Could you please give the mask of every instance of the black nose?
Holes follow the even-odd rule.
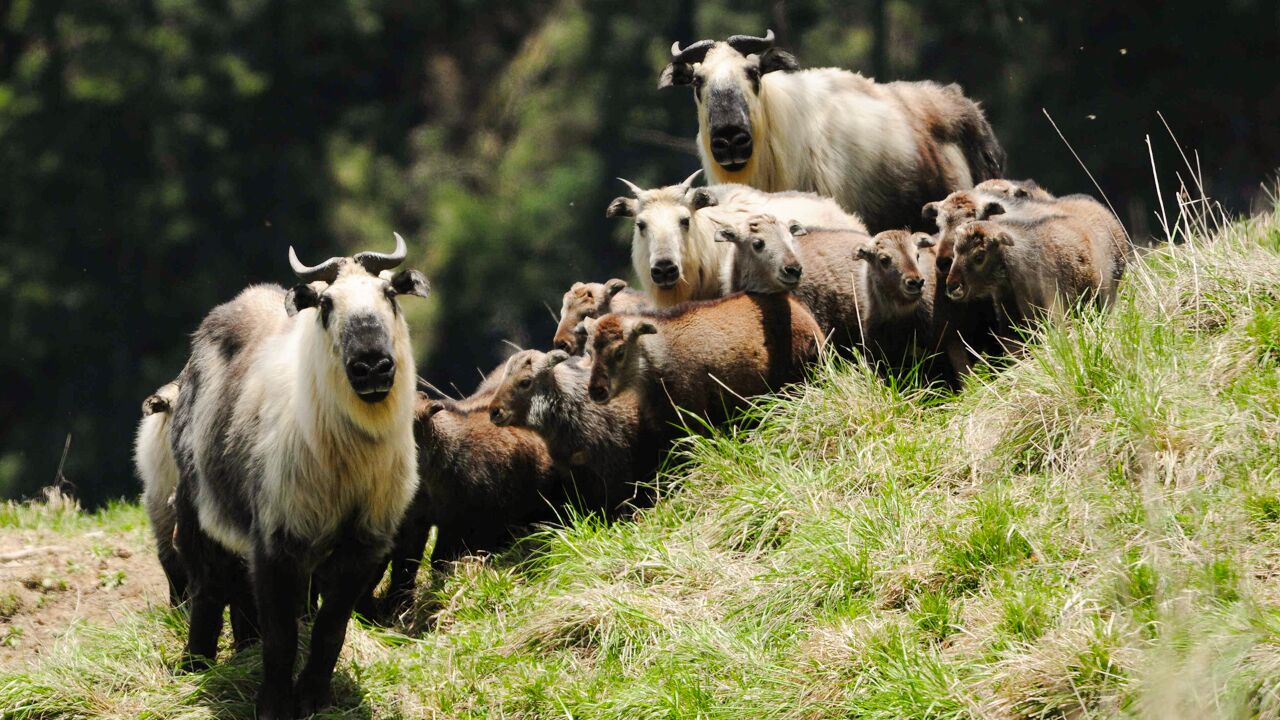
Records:
[[[905,281],[906,288],[914,292],[918,292],[922,290],[925,281],[921,278],[910,278]]]
[[[590,398],[597,403],[603,403],[607,401],[609,395],[608,390],[606,387],[599,385],[592,385],[589,389]]]
[[[751,157],[753,140],[749,131],[745,128],[734,125],[726,125],[714,129],[710,143],[713,156],[721,165],[743,165]]]
[[[782,277],[787,280],[793,282],[798,282],[802,275],[802,266],[795,264],[783,266],[781,271]]]
[[[947,283],[947,290],[949,294],[954,294],[958,292],[962,288],[962,284],[958,282],[952,283]]]
[[[669,287],[675,284],[679,276],[679,269],[674,262],[668,259],[664,259],[656,262],[651,266],[651,277],[656,285],[663,287]]]
[[[395,367],[395,362],[390,356],[379,353],[371,353],[353,359],[347,365],[347,371],[350,377],[355,380],[374,381],[394,377]]]

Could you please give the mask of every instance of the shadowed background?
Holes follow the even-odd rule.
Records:
[[[1156,191],[1144,136],[1151,135],[1167,205],[1172,203],[1182,159],[1155,113],[1161,110],[1188,154],[1197,149],[1209,193],[1240,214],[1255,206],[1280,159],[1280,86],[1273,78],[1280,47],[1280,5],[1246,0],[1209,4],[890,1],[652,2],[638,15],[627,2],[515,2],[379,0],[0,0],[0,497],[24,497],[55,480],[68,433],[73,439],[62,474],[88,504],[137,492],[129,454],[141,398],[181,370],[189,334],[208,310],[252,282],[291,283],[285,252],[292,243],[306,263],[358,249],[390,250],[394,228],[411,241],[409,264],[425,269],[434,286],[430,302],[406,301],[422,375],[441,387],[470,388],[513,344],[546,347],[562,291],[574,280],[629,276],[628,224],[606,221],[603,208],[623,190],[618,174],[645,186],[678,182],[696,168],[694,107],[687,91],[654,89],[671,42],[773,30],[804,66],[838,65],[886,80],[925,78],[958,83],[985,107],[1009,157],[1009,176],[1035,178],[1055,192],[1093,192],[1093,186],[1040,110],[1048,109],[1136,236],[1158,234]]]

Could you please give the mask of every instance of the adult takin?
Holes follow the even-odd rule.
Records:
[[[252,286],[208,314],[192,338],[191,356],[178,381],[181,388],[169,430],[179,476],[176,500],[179,549],[189,574],[190,624],[186,653],[188,668],[201,668],[215,657],[227,587],[237,586],[247,565],[262,641],[262,682],[257,695],[257,717],[273,719],[306,716],[329,704],[331,679],[353,606],[378,571],[418,484],[413,426],[416,394],[409,331],[396,297],[403,295],[427,296],[427,280],[416,270],[391,271],[403,261],[408,248],[397,234],[395,251],[334,258],[313,267],[304,266],[290,248],[290,265],[303,282],[290,290],[270,285]],[[309,657],[295,683],[293,676],[299,618],[309,577],[318,584],[321,603],[312,627]]]
[[[644,190],[625,180],[634,197],[615,197],[606,211],[607,217],[634,217],[632,256],[635,272],[658,308],[668,308],[687,301],[714,299],[722,295],[720,270],[733,252],[733,248],[714,242],[718,227],[737,224],[753,214],[766,213],[793,219],[806,224],[866,231],[861,219],[845,211],[834,200],[811,193],[795,192],[767,193],[744,185],[724,184],[692,188],[692,183],[702,171],[698,170],[680,185]]]
[[[671,406],[717,421],[725,419],[747,399],[804,379],[807,366],[817,359],[824,342],[820,327],[802,303],[787,294],[760,295],[743,293],[716,300],[691,303],[673,309],[632,316],[612,314],[586,321],[592,365],[588,389],[591,400],[604,404],[631,388],[638,389],[650,428],[673,417]]]
[[[768,191],[801,190],[832,197],[847,209],[860,215],[872,232],[907,227],[922,229],[919,208],[925,203],[1002,174],[1005,155],[981,109],[956,85],[942,86],[929,81],[881,83],[839,68],[801,69],[793,56],[774,47],[774,33],[769,30],[763,38],[736,34],[724,41],[701,40],[681,49],[678,42],[672,45],[670,62],[660,75],[659,88],[681,85],[692,87],[698,116],[697,145],[710,183],[742,183]]]

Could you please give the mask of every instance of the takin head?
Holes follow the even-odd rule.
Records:
[[[698,169],[681,184],[648,190],[644,190],[627,180],[619,178],[631,190],[633,197],[616,197],[606,209],[606,217],[634,217],[632,245],[633,261],[637,274],[643,276],[645,267],[654,286],[664,289],[674,288],[684,276],[684,262],[690,251],[690,232],[693,212],[699,208],[690,203],[697,201],[690,195],[696,195],[704,202],[711,196],[706,193],[690,193],[691,185],[702,171]]]
[[[536,350],[524,350],[513,355],[507,361],[502,379],[495,391],[489,405],[490,422],[498,426],[523,426],[529,424],[529,414],[534,393],[555,381],[552,374],[555,367],[569,358],[569,354],[561,350],[556,350],[546,353]]]
[[[588,383],[588,394],[593,403],[604,404],[630,386],[640,371],[640,354],[637,341],[645,335],[656,334],[659,330],[650,320],[640,317],[609,314],[597,319],[588,319],[584,321],[588,334],[587,342],[590,364],[590,373]]]
[[[575,282],[563,297],[559,323],[553,339],[553,346],[571,355],[577,354],[584,349],[585,331],[580,332],[582,321],[588,317],[595,318],[607,313],[612,298],[628,287],[625,280],[615,278],[603,283],[589,283]]]
[[[994,222],[986,221],[973,221],[963,225],[957,230],[954,248],[954,259],[946,276],[946,296],[956,302],[970,301],[991,294],[1002,275],[1003,262],[1002,249],[1014,244],[1014,238],[1007,230]]]
[[[758,214],[750,217],[737,227],[725,226],[718,230],[714,239],[718,242],[731,242],[735,247],[733,266],[732,289],[760,293],[774,293],[794,290],[800,283],[802,276],[802,265],[795,252],[794,238],[807,232],[801,224],[793,220],[782,224],[772,215]]]
[[[309,309],[317,310],[310,319],[329,339],[328,347],[337,355],[351,389],[365,403],[375,404],[385,399],[393,387],[397,371],[395,341],[407,343],[407,330],[397,300],[398,295],[428,296],[429,284],[420,271],[409,269],[391,273],[405,258],[407,249],[404,239],[396,232],[396,249],[391,253],[364,252],[352,257],[335,257],[313,267],[301,264],[292,246],[289,251],[290,265],[302,282],[286,294],[286,311],[291,317]]]
[[[659,89],[679,85],[692,87],[700,121],[700,130],[715,162],[727,171],[734,172],[744,169],[752,156],[757,139],[754,135],[753,118],[760,117],[761,78],[769,72],[797,70],[799,65],[793,56],[774,47],[774,33],[769,29],[763,38],[737,34],[724,41],[700,40],[681,50],[678,41],[672,45],[670,62],[661,73],[658,85]]]
[[[889,230],[876,234],[870,242],[859,247],[855,252],[857,258],[867,263],[867,278],[881,300],[899,305],[910,305],[921,299],[925,283],[919,264],[922,249],[934,247],[934,239],[926,233],[913,233],[907,230]]]

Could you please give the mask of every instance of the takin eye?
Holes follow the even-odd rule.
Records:
[[[702,76],[698,75],[694,75],[692,82],[692,86],[695,91],[701,91],[702,87],[704,86],[705,80]]]
[[[620,362],[624,359],[625,355],[625,347],[621,347],[621,346],[612,351],[611,357],[614,362]]]
[[[519,380],[516,384],[517,389],[522,390],[528,390],[532,385],[532,379],[527,377],[526,377]]]
[[[682,217],[679,221],[681,228],[687,230],[690,226],[690,217]]]
[[[636,220],[636,229],[641,232],[645,232],[647,228],[647,223],[642,220]]]
[[[981,264],[985,260],[986,256],[986,252],[983,250],[979,250],[974,253],[973,257],[973,261],[977,264]]]
[[[882,266],[887,268],[892,265],[892,259],[888,254],[882,254],[879,256],[879,260]]]
[[[764,250],[766,242],[762,239],[755,239],[752,243],[752,247],[758,252]]]

